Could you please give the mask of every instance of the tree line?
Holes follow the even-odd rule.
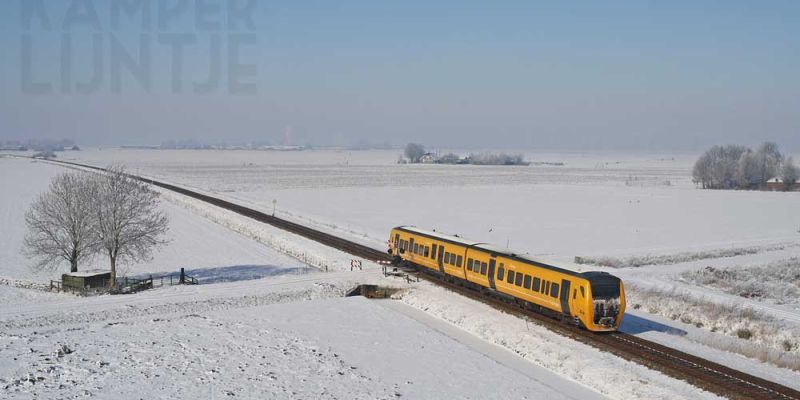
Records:
[[[771,178],[781,178],[787,190],[791,189],[798,179],[798,170],[791,157],[785,157],[780,152],[776,143],[765,142],[755,151],[739,145],[714,146],[705,152],[696,162],[693,169],[693,181],[706,189],[763,189]]]
[[[530,163],[524,160],[524,156],[521,154],[492,153],[470,154],[466,157],[462,157],[452,152],[439,156],[426,152],[425,148],[422,144],[414,143],[408,143],[404,150],[404,154],[409,163],[417,163],[426,162],[440,164],[461,164],[484,165],[529,165]],[[425,156],[430,158],[424,161]],[[400,161],[405,162],[401,157]]]
[[[109,261],[111,276],[110,286],[115,286],[117,266],[124,262],[149,260],[155,248],[166,243],[162,236],[168,231],[168,218],[158,207],[158,194],[148,185],[127,174],[123,167],[113,166],[101,173],[75,171],[63,173],[52,180],[48,190],[37,197],[25,214],[27,229],[23,251],[27,256],[35,260],[34,268],[40,270],[55,270],[66,262],[70,267],[70,272],[77,272],[79,264],[87,261],[99,254],[105,255]]]

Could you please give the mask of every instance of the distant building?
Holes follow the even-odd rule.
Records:
[[[438,157],[433,153],[427,152],[429,153],[425,153],[422,157],[421,156],[419,161],[420,163],[429,164],[436,163],[438,159]]]
[[[770,191],[782,191],[787,190],[786,185],[781,177],[773,177],[767,181],[766,185],[766,189]],[[788,190],[792,191],[796,191],[800,190],[800,182],[795,182]]]

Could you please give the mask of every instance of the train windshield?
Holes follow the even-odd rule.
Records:
[[[593,284],[591,285],[593,297],[596,298],[603,298],[607,299],[612,298],[616,298],[620,297],[620,291],[619,284],[618,282],[615,284]]]

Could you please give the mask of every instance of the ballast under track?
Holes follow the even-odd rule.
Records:
[[[586,344],[677,378],[715,394],[732,399],[757,399],[800,400],[800,392],[784,386],[663,345],[621,332],[605,333],[593,333],[550,317],[493,296],[489,293],[475,290],[432,274],[420,273],[420,277],[508,313],[534,320],[551,330]],[[315,241],[363,259],[384,263],[390,262],[391,258],[387,253],[355,242],[228,201],[181,187],[144,177],[130,175],[140,181],[208,203]],[[50,161],[57,163],[100,171],[106,170],[99,167],[67,161]],[[424,272],[428,272],[427,268],[418,268]]]

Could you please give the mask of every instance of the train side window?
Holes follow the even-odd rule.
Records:
[[[419,254],[419,247],[417,243],[414,243],[412,252],[415,254]]]
[[[480,273],[483,275],[486,275],[487,273],[487,263],[483,262],[481,262],[481,269]]]
[[[541,282],[540,278],[534,277],[533,280],[533,285],[532,287],[534,292],[539,292],[541,287]]]
[[[515,279],[515,285],[518,286],[522,286],[523,274],[521,273],[517,273]]]
[[[573,289],[573,300],[575,300],[577,296],[577,289]]]
[[[469,258],[467,260],[467,269],[468,271],[472,271],[473,269],[473,259]]]
[[[457,258],[456,262],[456,266],[460,268],[461,266],[462,268],[463,256],[459,255],[458,255]]]
[[[413,237],[411,237],[409,243],[409,250],[413,252],[414,247],[415,243],[415,241]]]
[[[524,275],[524,280],[523,287],[526,289],[530,289],[531,287],[531,276],[529,275]]]
[[[445,252],[445,261],[443,261],[447,264],[450,264],[451,262],[451,253],[447,252]]]
[[[550,282],[548,281],[544,281],[544,283],[542,293],[546,295],[550,294],[549,293],[550,287]]]
[[[585,298],[586,297],[585,292],[585,290],[583,286],[580,286],[580,290],[581,292],[582,298]]]
[[[559,284],[555,283],[552,283],[550,292],[550,296],[554,298],[558,298],[559,292]]]
[[[501,281],[504,279],[504,272],[505,274],[504,264],[502,263],[499,264],[497,279]]]
[[[431,258],[434,259],[436,258],[437,246],[437,244],[432,244],[431,249]]]
[[[507,283],[512,284],[514,281],[515,271],[511,270],[508,271],[507,279]]]

